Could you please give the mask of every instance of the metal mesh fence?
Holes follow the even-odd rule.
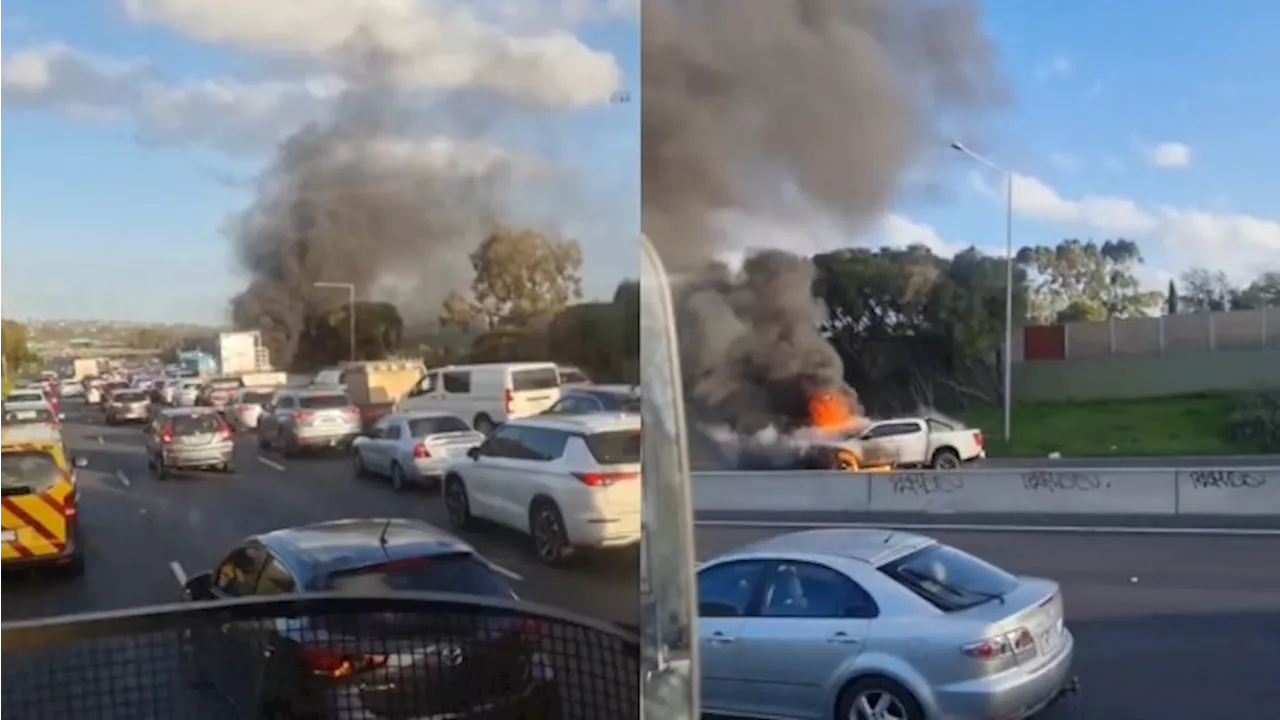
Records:
[[[277,599],[194,604],[3,625],[0,679],[3,717],[12,719],[69,720],[361,719],[622,720],[639,716],[639,643],[633,635],[605,624],[522,603],[480,602],[443,595],[413,595],[382,598],[318,595]]]

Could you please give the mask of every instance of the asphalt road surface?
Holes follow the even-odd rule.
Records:
[[[985,558],[1009,570],[1052,578],[1062,583],[1067,621],[1077,640],[1076,669],[1083,691],[1044,715],[1055,720],[1250,718],[1280,717],[1280,554],[1280,537],[1179,535],[1175,536],[1019,532],[939,531],[927,534]],[[698,558],[705,559],[746,543],[778,533],[779,529],[698,527]]]
[[[245,536],[278,528],[328,520],[357,517],[412,517],[447,527],[446,514],[438,494],[422,490],[395,494],[384,481],[355,479],[349,460],[341,455],[289,460],[259,451],[252,433],[238,439],[236,474],[201,473],[160,481],[148,472],[140,425],[108,427],[97,412],[73,400],[63,407],[68,416],[64,431],[70,453],[88,458],[89,467],[78,471],[80,509],[87,554],[85,575],[75,579],[56,579],[38,571],[4,576],[1,612],[5,621],[170,603],[181,599],[180,573],[189,576],[208,570]],[[566,569],[551,569],[538,564],[523,538],[497,529],[484,529],[464,537],[509,575],[517,592],[528,600],[611,621],[637,623],[638,564],[634,554],[616,553],[585,558]]]

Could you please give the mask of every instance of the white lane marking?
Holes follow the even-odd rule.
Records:
[[[492,570],[506,577],[515,581],[524,581],[524,577],[516,572],[489,560],[488,563]]]
[[[286,467],[282,464],[265,457],[257,456],[257,460],[262,464],[280,472],[286,472]]]
[[[1013,533],[1102,534],[1154,535],[1229,536],[1280,537],[1280,529],[1261,528],[1167,527],[1117,526],[1024,525],[986,524],[941,524],[884,522],[880,523],[729,520],[701,520],[694,523],[697,527],[752,529],[871,529],[886,528],[902,530],[927,532],[931,531]]]
[[[123,470],[116,470],[116,476],[125,487],[130,487],[131,483],[128,477]]]
[[[169,566],[177,581],[180,586],[185,587],[188,577],[182,565],[177,561],[170,561]]]

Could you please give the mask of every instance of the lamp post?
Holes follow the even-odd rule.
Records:
[[[1011,438],[1012,370],[1013,340],[1014,336],[1013,317],[1014,277],[1013,224],[1013,200],[1014,176],[1012,172],[983,156],[971,150],[959,142],[952,142],[951,148],[984,165],[1002,174],[1005,179],[1006,192],[1005,203],[1006,290],[1005,307],[1005,343],[1003,377],[1003,387],[1004,440],[1007,444]]]
[[[328,288],[343,289],[347,290],[349,298],[349,345],[350,361],[356,362],[356,289],[354,283],[336,282],[314,282],[313,286],[319,288]]]

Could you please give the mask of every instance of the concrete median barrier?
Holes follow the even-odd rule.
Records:
[[[1280,515],[1280,467],[1270,468],[1152,468],[988,469],[942,472],[924,470],[887,473],[846,473],[825,471],[729,472],[695,473],[692,480],[695,512],[745,512],[864,511],[874,513],[1104,515]]]

